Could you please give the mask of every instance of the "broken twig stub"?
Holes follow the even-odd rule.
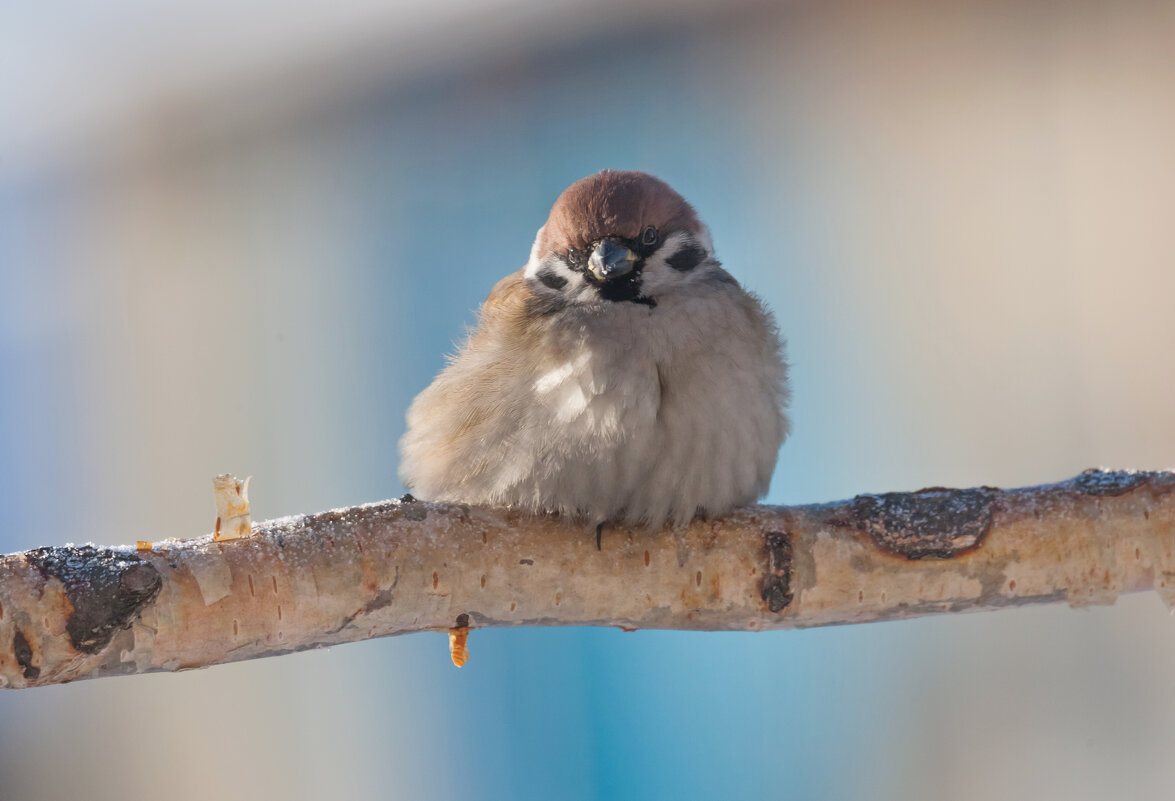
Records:
[[[248,488],[251,476],[241,480],[230,474],[220,474],[213,479],[214,497],[217,512],[212,539],[218,542],[243,538],[251,535],[252,525],[248,492]]]
[[[597,551],[594,527],[552,517],[533,517],[506,510],[424,503],[410,498],[255,524],[249,537],[218,543],[211,538],[156,542],[151,549],[63,546],[0,557],[0,686],[27,687],[100,676],[193,668],[388,635],[432,630],[452,635],[454,661],[463,656],[468,629],[501,626],[592,625],[634,629],[759,630],[877,621],[1065,600],[1075,606],[1112,603],[1119,593],[1154,587],[1170,605],[1175,596],[1175,472],[1089,471],[1060,484],[1009,490],[986,487],[867,495],[839,503],[792,507],[751,507],[726,517],[662,531],[610,526]]]

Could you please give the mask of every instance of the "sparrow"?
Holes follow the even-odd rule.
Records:
[[[606,170],[573,183],[557,199],[534,242],[526,266],[498,281],[481,308],[476,326],[441,373],[411,404],[401,445],[400,479],[413,495],[424,500],[509,507],[531,513],[557,513],[597,526],[597,546],[604,522],[651,526],[684,525],[696,516],[718,516],[759,499],[768,489],[779,449],[788,433],[788,380],[782,342],[770,311],[719,264],[708,231],[691,205],[663,181],[643,172]]]

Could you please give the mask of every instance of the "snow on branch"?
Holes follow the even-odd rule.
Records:
[[[762,630],[879,621],[1065,600],[1073,606],[1113,603],[1119,593],[1155,588],[1170,606],[1175,600],[1175,473],[1091,470],[1059,484],[1009,490],[986,487],[865,495],[844,502],[792,507],[751,507],[727,517],[662,531],[606,527],[598,551],[595,529],[551,517],[530,517],[506,510],[423,503],[409,498],[253,524],[251,536],[220,542],[208,537],[118,547],[58,545],[0,557],[0,687],[21,688],[113,675],[182,670],[415,631],[451,632],[455,661],[464,661],[467,629],[503,626],[592,625],[629,629]]]

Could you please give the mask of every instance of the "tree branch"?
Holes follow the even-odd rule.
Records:
[[[1089,471],[1060,484],[1011,490],[988,488],[866,495],[838,503],[792,507],[753,507],[719,520],[696,521],[686,529],[659,531],[607,527],[597,551],[594,529],[549,517],[530,517],[504,510],[393,501],[259,523],[244,539],[214,543],[213,537],[158,543],[147,549],[82,546],[51,547],[0,557],[0,686],[29,687],[109,675],[188,669],[389,635],[463,627],[581,625],[704,630],[761,630],[877,621],[1066,600],[1073,606],[1113,603],[1119,593],[1154,587],[1169,605],[1175,600],[1175,472]]]

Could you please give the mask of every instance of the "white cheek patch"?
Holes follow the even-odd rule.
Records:
[[[642,289],[645,294],[655,298],[659,292],[692,283],[705,278],[710,273],[706,266],[713,263],[708,231],[704,227],[699,233],[694,235],[679,231],[669,235],[653,255],[646,259],[643,274]],[[706,255],[697,266],[686,270],[675,269],[670,263],[674,256],[699,249]]]
[[[569,297],[577,295],[582,288],[586,285],[582,274],[572,269],[560,258],[552,254],[536,262],[528,262],[525,272],[528,279],[544,286],[548,289]]]
[[[551,290],[569,295],[577,294],[585,283],[581,274],[573,270],[561,259],[553,254],[541,258],[538,252],[539,241],[544,230],[540,228],[538,235],[531,249],[530,257],[524,271],[525,277],[530,281],[538,282]]]
[[[528,267],[528,276],[529,274],[529,265],[537,263],[540,260],[538,251],[540,240],[541,240],[545,229],[545,225],[540,227],[537,233],[530,252]]]
[[[652,256],[646,259],[645,270],[654,269],[671,269],[668,265],[668,259],[678,252],[695,244],[695,238],[684,232],[675,232],[668,236]]]

